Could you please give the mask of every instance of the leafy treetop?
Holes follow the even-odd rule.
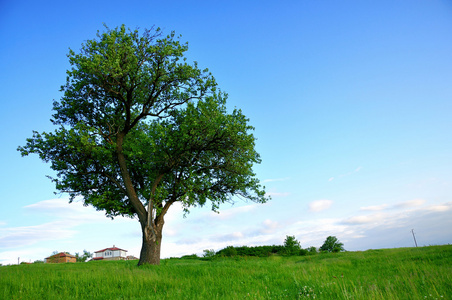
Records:
[[[209,199],[214,210],[235,195],[257,202],[264,202],[268,200],[252,169],[253,165],[260,163],[260,156],[254,149],[255,139],[251,132],[254,128],[248,124],[248,120],[238,108],[228,114],[226,104],[227,95],[217,89],[217,83],[208,70],[199,69],[197,63],[188,64],[184,55],[189,45],[180,43],[173,32],[165,37],[159,28],[146,30],[141,35],[138,30],[128,30],[123,26],[97,34],[97,39],[89,40],[83,45],[79,53],[70,50],[68,57],[72,67],[67,72],[66,84],[61,87],[63,95],[59,101],[54,101],[52,123],[59,127],[53,132],[34,133],[25,146],[19,148],[23,156],[36,152],[42,160],[50,163],[57,175],[52,179],[60,192],[68,193],[72,202],[76,196],[82,196],[85,205],[91,205],[112,218],[119,215],[137,216],[142,224],[159,223],[171,205],[178,200],[186,210],[195,205],[204,205]]]

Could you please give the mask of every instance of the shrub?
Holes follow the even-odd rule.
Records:
[[[300,256],[304,256],[309,254],[308,250],[304,249],[301,249],[300,248],[299,253]]]
[[[203,250],[203,257],[206,258],[211,258],[215,256],[215,251],[212,249],[207,249]]]
[[[37,264],[44,263],[44,261],[42,260],[36,260],[32,263]]]
[[[324,243],[320,248],[320,251],[329,252],[337,252],[344,251],[343,243],[340,243],[338,239],[334,236],[328,236]]]
[[[180,257],[183,259],[198,259],[199,257],[195,254],[190,254],[192,255],[187,255]]]
[[[217,252],[215,256],[222,256],[226,257],[237,256],[251,256],[264,257],[269,256],[275,254],[284,254],[284,246],[278,246],[272,245],[274,246],[257,246],[251,247],[245,246],[237,247],[229,246]]]
[[[217,252],[217,255],[221,256],[232,257],[230,256],[235,256],[237,255],[237,251],[233,246],[229,246]]]
[[[286,238],[284,241],[284,249],[285,255],[297,255],[300,253],[301,247],[299,241],[298,242],[295,238],[295,236],[286,236]]]
[[[307,248],[306,249],[309,255],[317,254],[318,252],[316,247],[312,246]]]

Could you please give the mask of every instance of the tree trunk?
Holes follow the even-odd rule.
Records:
[[[155,237],[146,230],[146,225],[141,224],[142,230],[142,246],[140,254],[140,258],[138,264],[138,266],[145,264],[149,264],[158,265],[160,264],[160,254],[161,248],[162,234],[163,224],[158,224],[160,225],[155,226]]]

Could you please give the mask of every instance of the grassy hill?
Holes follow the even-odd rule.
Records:
[[[165,259],[160,266],[136,266],[137,261],[104,261],[69,264],[39,264],[6,266],[0,267],[0,299],[249,299],[452,299],[452,245],[415,248],[383,249],[358,252],[324,253],[308,256],[294,256],[290,257],[272,256],[264,258],[252,257],[218,258],[208,261],[197,259]]]

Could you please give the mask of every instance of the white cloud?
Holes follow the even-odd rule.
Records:
[[[266,179],[262,181],[263,183],[272,182],[279,182],[286,181],[290,179],[289,177],[285,177],[285,178],[267,179]]]
[[[61,221],[56,222],[52,222],[34,226],[30,226],[7,228],[2,230],[3,234],[0,238],[0,248],[11,248],[22,247],[32,245],[38,242],[43,241],[48,241],[60,239],[70,238],[75,234],[75,230],[71,230],[71,226]]]
[[[220,214],[212,213],[207,207],[196,209],[184,219],[182,209],[178,204],[174,205],[167,215],[162,246],[162,257],[180,256],[193,253],[202,254],[203,249],[213,249],[217,251],[229,245],[238,246],[281,245],[286,235],[295,235],[303,247],[320,246],[327,236],[333,235],[343,242],[347,250],[364,250],[372,248],[411,246],[410,231],[414,227],[419,244],[434,244],[447,243],[452,240],[450,213],[452,206],[452,202],[429,205],[423,200],[416,199],[392,205],[382,204],[360,208],[357,214],[341,218],[337,216],[313,220],[312,214],[299,215],[297,208],[288,206],[288,212],[284,216],[263,214],[263,210],[272,212],[272,204],[254,204],[220,209]],[[52,199],[27,206],[24,211],[31,217],[53,211],[52,218],[43,224],[17,227],[1,226],[0,239],[0,263],[17,263],[17,256],[23,257],[27,261],[31,259],[42,259],[55,250],[78,252],[84,249],[94,251],[115,244],[128,250],[130,254],[139,255],[141,243],[141,233],[137,221],[123,218],[113,221],[106,218],[102,212],[96,211],[92,208],[83,207],[81,203],[68,204],[64,199]],[[317,212],[324,211],[332,206],[333,201],[324,199],[309,203],[310,211]],[[23,249],[42,249],[40,253],[27,252]],[[362,211],[369,211],[370,215],[365,215]],[[101,237],[95,232],[103,232]]]
[[[419,206],[425,203],[426,201],[422,199],[413,199],[415,200],[411,200],[407,201],[394,205],[394,208],[401,209],[406,208],[410,208],[414,207]]]
[[[413,208],[419,206],[420,206],[425,203],[426,203],[426,201],[422,199],[412,199],[414,200],[404,201],[406,202],[397,203],[393,205],[383,204],[371,206],[363,207],[360,208],[361,211],[379,211],[391,209],[402,209]]]
[[[243,238],[244,237],[243,233],[239,232],[233,232],[232,235],[233,237],[238,238]]]
[[[452,202],[451,202],[440,205],[436,205],[430,206],[425,209],[428,211],[439,212],[443,212],[448,211],[452,209]]]
[[[371,215],[357,216],[351,217],[343,221],[343,223],[348,225],[361,224],[374,223],[379,221],[382,220],[383,216],[380,214],[375,214]]]
[[[280,227],[280,225],[277,221],[273,221],[269,219],[266,219],[262,224],[263,226],[261,230],[260,231],[261,234],[274,233],[276,229]]]
[[[383,205],[378,205],[365,207],[361,207],[360,210],[365,211],[378,211],[383,210],[389,206],[386,204],[381,204]]]
[[[97,211],[91,206],[83,206],[83,202],[75,200],[71,204],[67,198],[61,198],[59,199],[54,199],[41,201],[24,207],[25,212],[30,214],[34,214],[45,215],[51,216],[56,219],[63,219],[74,222],[79,223],[94,222],[100,220],[106,219],[105,212]]]
[[[162,245],[163,257],[178,256],[195,253],[201,256],[203,249],[213,249],[217,251],[231,245],[235,246],[281,245],[286,235],[294,235],[304,248],[311,246],[319,247],[329,235],[335,236],[345,245],[345,249],[352,251],[380,248],[401,247],[407,247],[414,246],[410,229],[415,228],[416,236],[419,245],[441,244],[448,243],[452,240],[452,233],[449,229],[452,225],[452,219],[449,212],[452,207],[452,203],[443,203],[443,204],[403,211],[399,210],[390,210],[374,214],[352,216],[346,219],[336,218],[325,218],[312,220],[294,221],[283,221],[275,219],[266,219],[256,224],[252,222],[241,224],[239,230],[234,226],[235,220],[225,220],[226,223],[220,222],[211,223],[212,233],[193,237],[186,236],[182,239],[175,236],[167,239]],[[189,222],[185,225],[190,228],[194,226],[193,222]],[[231,228],[229,232],[223,228]]]
[[[411,246],[412,238],[410,230],[415,227],[419,245],[440,244],[450,242],[452,234],[448,229],[452,224],[452,219],[449,215],[449,211],[452,207],[452,203],[442,203],[444,204],[407,210],[392,210],[388,209],[374,214],[351,216],[347,218],[328,218],[291,221],[287,219],[265,219],[258,223],[253,223],[254,219],[237,224],[237,219],[228,219],[221,222],[213,222],[209,224],[211,230],[208,234],[198,235],[194,237],[184,234],[183,238],[176,236],[166,239],[162,246],[162,252],[165,257],[182,255],[194,253],[202,254],[203,249],[213,249],[217,251],[227,246],[249,246],[282,244],[286,235],[294,235],[301,243],[304,248],[311,246],[320,247],[327,236],[335,236],[344,243],[347,250],[365,250],[374,248],[395,247],[406,247]],[[191,221],[184,224],[188,231],[194,231],[195,223]]]
[[[60,250],[72,252],[80,251],[87,248],[90,252],[106,246],[103,242],[108,241],[107,245],[118,240],[123,236],[125,230],[129,237],[133,235],[129,229],[133,228],[134,232],[140,233],[139,227],[136,221],[130,218],[118,217],[113,223],[110,218],[106,218],[103,212],[97,211],[92,207],[84,207],[81,202],[68,203],[68,199],[51,199],[25,206],[22,212],[26,216],[27,222],[36,223],[28,226],[4,226],[0,232],[0,257],[1,263],[17,263],[17,254],[13,254],[12,258],[10,253],[18,253],[23,252],[24,261],[28,261],[26,258],[27,251],[22,250],[25,248],[38,249],[46,249],[39,253],[30,252],[29,259],[41,259],[55,250]],[[42,223],[43,217],[46,221]]]
[[[218,218],[221,220],[229,219],[237,216],[243,214],[249,213],[257,208],[257,204],[250,204],[252,205],[248,205],[237,207],[233,207],[228,209],[222,210],[219,213],[209,212],[210,217],[213,217]]]
[[[328,200],[318,200],[311,202],[309,205],[309,210],[313,212],[318,212],[326,210],[330,208],[333,202],[334,201]]]

